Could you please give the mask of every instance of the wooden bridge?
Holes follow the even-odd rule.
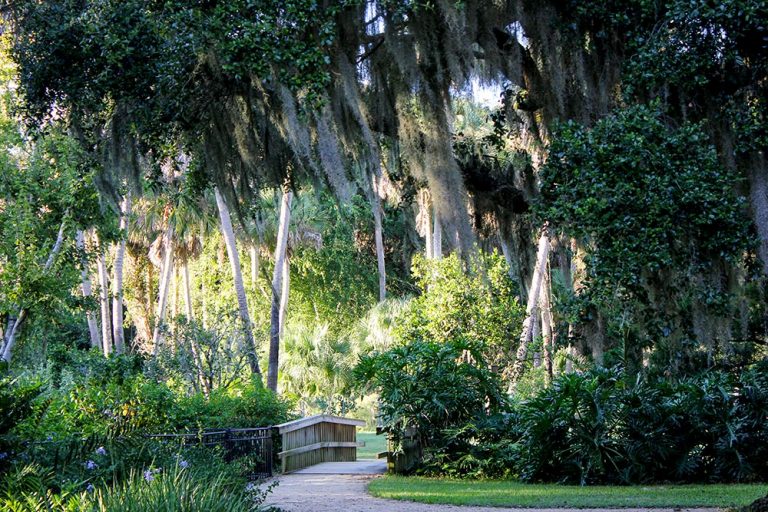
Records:
[[[282,473],[294,472],[320,464],[327,463],[355,463],[357,459],[357,448],[365,445],[357,441],[356,434],[357,428],[365,425],[364,421],[322,414],[301,419],[275,426],[282,438],[282,447],[278,455],[281,460]],[[340,465],[336,464],[333,468],[323,472],[331,472],[344,471],[345,464]]]

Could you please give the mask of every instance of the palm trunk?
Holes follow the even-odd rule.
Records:
[[[269,363],[268,367],[267,384],[268,388],[276,392],[278,375],[280,334],[280,313],[281,291],[283,276],[282,276],[287,249],[288,231],[291,212],[292,193],[286,186],[282,196],[277,241],[275,251],[275,265],[273,274],[271,312],[270,341]]]
[[[255,292],[257,286],[259,269],[260,265],[258,250],[257,246],[254,244],[249,247],[249,251],[251,268],[251,286]]]
[[[282,280],[280,301],[279,320],[279,336],[282,340],[285,325],[285,321],[290,288],[290,257],[287,253],[283,261]]]
[[[76,236],[76,245],[81,254],[81,285],[83,297],[88,298],[92,296],[92,286],[88,270],[87,260],[84,255],[85,245],[85,238],[83,230],[78,230]],[[100,347],[101,345],[98,322],[92,311],[87,311],[86,316],[89,332],[91,347]]]
[[[188,262],[184,260],[182,267],[184,293],[187,321],[194,321],[194,313],[191,290],[191,283]],[[210,390],[205,384],[200,356],[200,352],[196,341],[193,337],[190,341],[190,349],[195,367],[197,381],[203,386],[205,397],[209,396]]]
[[[112,315],[113,313],[112,325],[115,349],[118,354],[122,354],[125,350],[123,309],[123,275],[124,261],[128,224],[128,218],[131,208],[131,200],[130,193],[127,193],[123,201],[120,221],[121,239],[116,249],[113,270],[114,274],[113,283],[113,304]]]
[[[442,258],[442,228],[438,210],[433,207],[434,226],[433,233],[433,258],[438,260]]]
[[[185,313],[189,321],[193,320],[193,306],[191,292],[191,282],[188,265],[188,261],[184,261],[182,265],[183,284],[185,304]]]
[[[173,246],[172,229],[169,225],[164,236],[164,248],[165,252],[163,261],[161,278],[159,285],[158,302],[157,311],[153,336],[153,356],[157,356],[162,337],[162,332],[168,299],[171,278],[173,270]]]
[[[758,236],[759,243],[757,252],[762,264],[764,273],[768,276],[768,183],[765,158],[763,156],[752,155],[748,171],[748,176],[750,188],[750,202],[752,217]]]
[[[543,341],[543,348],[546,372],[546,379],[545,381],[547,385],[552,382],[553,374],[554,340],[553,336],[552,323],[551,300],[550,294],[551,280],[550,272],[546,271],[543,280],[541,295],[541,317]]]
[[[22,307],[17,315],[13,325],[8,327],[4,345],[2,351],[2,360],[9,364],[11,362],[13,350],[19,332],[27,316],[27,310]],[[42,271],[46,273],[50,270],[63,245],[64,231],[68,211],[66,211],[58,232],[56,240]]]
[[[372,205],[374,220],[374,234],[377,258],[377,263],[379,278],[379,300],[383,302],[386,298],[386,274],[383,235],[382,217],[383,213],[381,198],[379,191],[379,183],[378,178],[375,174],[372,178],[373,188]]]
[[[528,351],[528,343],[530,342],[533,328],[534,318],[534,314],[538,304],[542,281],[545,272],[549,249],[549,241],[546,225],[542,230],[538,245],[537,257],[531,284],[529,291],[528,300],[526,310],[526,317],[524,321],[520,338],[520,344],[516,354],[516,358],[511,372],[512,382],[515,382],[523,373]]]
[[[433,243],[432,220],[430,214],[430,209],[428,201],[425,198],[424,203],[425,217],[425,230],[426,228],[425,240],[426,258],[431,260],[434,256],[434,250]]]
[[[103,249],[99,241],[99,253],[97,262],[100,290],[100,306],[102,326],[102,345],[104,356],[108,357],[112,350],[112,340],[111,317],[109,295],[109,281],[105,256],[106,249]]]
[[[253,335],[250,317],[240,263],[237,247],[229,211],[218,188],[214,188],[215,196],[220,218],[222,230],[228,254],[233,275],[234,284],[238,302],[239,313],[248,352],[248,360],[251,371],[261,379],[261,373],[259,365],[255,342]]]

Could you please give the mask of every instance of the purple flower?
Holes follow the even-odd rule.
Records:
[[[86,490],[88,493],[92,493],[94,490],[95,489],[92,483],[89,483],[86,488]]]
[[[0,452],[0,460],[4,460],[8,455],[7,452]]]
[[[90,460],[89,460],[85,462],[85,468],[90,471],[90,470],[94,470],[98,468],[98,466],[94,461]]]
[[[147,469],[149,470],[145,470],[143,475],[145,480],[148,482],[150,482],[154,480],[154,475],[152,471],[152,470]]]
[[[96,454],[102,456],[106,455],[107,452],[103,446],[100,447],[95,450],[95,452]]]
[[[179,466],[181,469],[185,469],[189,467],[189,465],[188,461],[184,460],[182,460],[179,462]]]

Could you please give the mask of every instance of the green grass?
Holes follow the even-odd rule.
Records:
[[[371,432],[357,432],[357,440],[366,442],[366,446],[357,449],[357,459],[375,459],[378,453],[381,452],[386,451],[386,436],[382,435],[377,435]]]
[[[600,486],[579,487],[550,484],[526,484],[510,481],[480,481],[387,476],[370,482],[369,492],[376,497],[439,504],[520,507],[570,507],[577,508],[716,507],[743,506],[768,493],[768,484],[756,485],[737,484],[731,485],[712,485]]]

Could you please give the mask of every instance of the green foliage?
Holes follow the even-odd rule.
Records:
[[[525,308],[519,304],[513,282],[508,275],[508,268],[503,258],[497,254],[484,256],[483,271],[467,272],[457,255],[453,254],[438,260],[428,260],[418,255],[414,258],[413,273],[415,282],[421,294],[412,300],[398,319],[394,331],[394,337],[404,343],[419,339],[443,342],[455,339],[464,339],[479,342],[484,351],[484,359],[490,364],[500,368],[506,367],[519,337]]]
[[[27,382],[0,376],[0,455],[0,475],[7,470],[15,452],[19,452],[23,440],[12,434],[13,429],[32,415],[34,408],[34,401],[42,391],[42,383],[38,381]]]
[[[743,215],[744,200],[734,196],[732,189],[734,177],[721,166],[701,127],[687,123],[673,130],[665,124],[661,112],[642,107],[632,107],[599,122],[590,131],[572,123],[562,126],[553,139],[547,164],[542,170],[542,196],[541,215],[568,234],[588,241],[590,254],[590,286],[607,295],[618,286],[631,292],[641,287],[645,273],[653,274],[665,268],[704,265],[719,258],[737,259],[748,243],[746,219]]]
[[[767,411],[764,367],[758,366],[736,377],[719,372],[688,378],[677,383],[651,378],[628,383],[618,370],[598,369],[588,373],[565,375],[537,397],[521,405],[515,418],[521,433],[520,447],[520,477],[530,481],[563,481],[581,483],[611,482],[616,483],[730,481],[759,481],[765,479],[768,468],[762,448],[766,434],[765,425],[755,420]]]
[[[566,235],[578,239],[585,249],[587,273],[580,304],[575,305],[584,319],[588,319],[590,305],[598,308],[611,322],[612,334],[630,344],[647,343],[651,339],[697,339],[691,324],[692,311],[706,311],[710,316],[726,318],[734,314],[734,294],[720,284],[723,265],[739,265],[745,251],[752,246],[744,199],[734,194],[734,181],[739,178],[723,167],[702,126],[686,123],[673,127],[659,109],[637,106],[618,111],[589,129],[569,122],[557,129],[549,150],[549,158],[541,173],[541,201],[537,208],[540,216]]]
[[[362,358],[355,370],[356,377],[367,389],[378,392],[380,399],[379,418],[382,428],[396,444],[407,438],[417,438],[422,448],[437,450],[454,450],[450,431],[503,410],[507,404],[499,376],[487,368],[479,343],[456,339],[439,342],[416,340],[381,353],[376,353]]]
[[[118,510],[142,512],[167,511],[209,511],[216,512],[241,511],[258,511],[271,488],[262,489],[252,484],[246,485],[244,481],[217,464],[217,473],[190,465],[183,467],[177,464],[164,470],[150,469],[143,471],[132,471],[128,477],[111,485],[90,485],[87,489],[52,491],[48,487],[53,479],[52,475],[33,465],[22,466],[5,480],[0,491],[0,506],[3,510],[33,512],[41,511],[74,512],[104,512]]]

